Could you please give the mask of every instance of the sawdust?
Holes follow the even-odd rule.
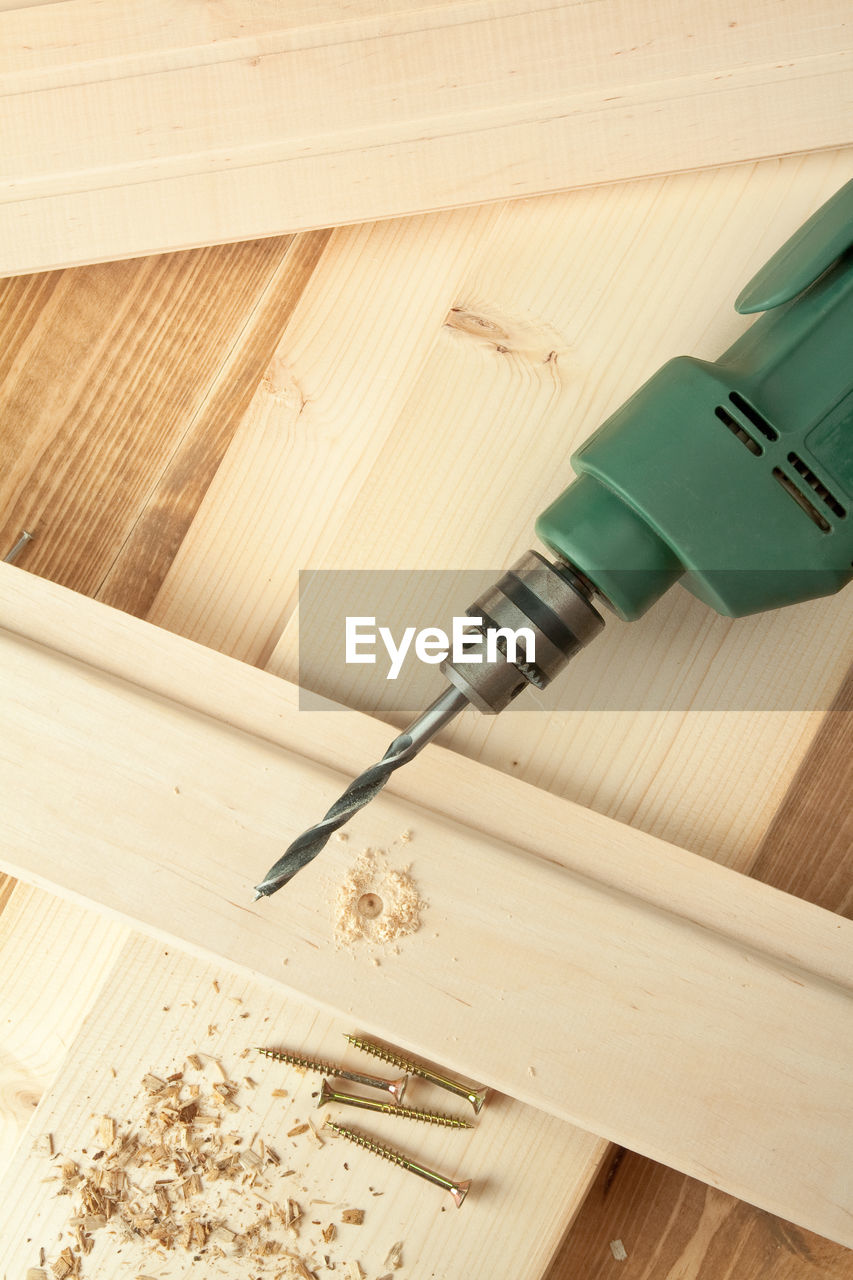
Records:
[[[315,1241],[307,1241],[308,1257],[293,1243],[300,1234],[302,1211],[295,1200],[285,1196],[282,1179],[294,1171],[280,1171],[280,1159],[257,1134],[248,1144],[240,1133],[229,1129],[239,1089],[217,1059],[206,1063],[224,1078],[209,1085],[200,1072],[197,1081],[188,1081],[181,1070],[165,1078],[148,1072],[129,1110],[133,1117],[119,1121],[109,1115],[93,1116],[95,1143],[72,1157],[60,1154],[52,1156],[56,1195],[69,1197],[69,1211],[49,1280],[85,1280],[98,1274],[99,1267],[88,1257],[98,1246],[121,1250],[132,1245],[146,1262],[156,1262],[163,1278],[162,1263],[175,1256],[167,1275],[183,1274],[189,1259],[211,1265],[234,1258],[253,1280],[316,1280]],[[43,1269],[30,1268],[31,1280],[48,1280]]]
[[[335,943],[339,949],[361,943],[387,945],[417,931],[421,924],[421,912],[427,907],[408,869],[391,868],[384,851],[368,848],[359,855],[335,893],[334,904]]]

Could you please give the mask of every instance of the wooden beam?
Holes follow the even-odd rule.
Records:
[[[100,906],[189,948],[273,980],[360,1024],[569,1121],[651,1156],[844,1243],[853,1240],[849,1197],[853,1044],[851,948],[853,923],[436,748],[404,772],[419,803],[383,792],[356,829],[386,848],[410,826],[415,874],[429,906],[425,927],[382,965],[333,947],[327,898],[347,869],[346,844],[334,843],[281,897],[251,908],[251,884],[281,847],[339,790],[343,778],[293,750],[305,733],[316,742],[336,727],[323,713],[300,715],[284,683],[7,567],[0,576],[8,717],[0,778],[8,822],[3,864],[13,872]],[[353,714],[345,750],[362,762],[372,744]]]
[[[673,9],[623,0],[551,5],[543,0],[399,0],[392,6],[368,0],[341,7],[328,0],[237,2],[224,6],[188,6],[176,0],[136,0],[106,7],[95,0],[65,0],[61,3],[0,9],[0,88],[6,132],[0,214],[1,273],[9,274],[377,218],[842,145],[853,140],[848,5],[837,0],[816,7],[805,0],[739,0],[723,9],[692,0]]]

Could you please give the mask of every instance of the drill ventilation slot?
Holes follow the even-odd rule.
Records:
[[[775,442],[779,439],[777,430],[751,405],[737,392],[730,392],[729,399],[731,404],[752,427],[769,442]],[[755,456],[762,456],[763,448],[742,422],[737,419],[727,407],[720,405],[715,408],[715,415],[745,446]]]
[[[845,518],[846,512],[844,508],[802,459],[795,452],[788,452],[787,460],[793,468],[806,482],[813,491],[825,504],[833,514],[840,518]]]
[[[754,456],[761,456],[763,452],[762,447],[723,406],[716,406],[715,414],[735,437],[741,441]]]
[[[831,531],[831,527],[828,522],[794,483],[780,468],[776,467],[772,473],[775,478],[822,532],[827,533]]]
[[[797,453],[788,451],[787,461],[790,466],[831,513],[839,519],[846,519],[846,510],[829,489]],[[822,532],[831,532],[831,526],[825,517],[794,479],[779,467],[775,467],[772,473],[775,478]],[[729,400],[734,409],[769,442],[776,442],[780,438],[777,430],[737,391],[730,393]],[[727,407],[718,404],[715,408],[715,415],[738,440],[756,457],[763,456],[764,447]]]
[[[778,440],[778,431],[751,405],[737,392],[731,392],[729,398],[731,402],[740,412],[768,441],[773,442]]]

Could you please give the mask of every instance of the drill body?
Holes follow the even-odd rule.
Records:
[[[716,363],[681,357],[670,361],[583,444],[572,459],[579,478],[539,517],[536,534],[562,560],[574,566],[619,615],[629,620],[640,616],[676,579],[718,612],[737,617],[836,592],[853,577],[853,186],[851,182],[816,213],[760,272],[737,299],[738,311],[764,313]]]
[[[668,362],[583,444],[571,459],[578,478],[539,516],[535,531],[557,561],[529,552],[467,610],[488,629],[526,629],[534,641],[519,661],[469,666],[449,661],[442,667],[450,683],[482,712],[498,713],[530,683],[543,688],[604,625],[595,603],[602,602],[625,620],[637,619],[677,581],[721,614],[738,617],[834,593],[853,578],[853,181],[826,203],[773,257],[742,292],[735,305],[742,313],[765,312],[716,363],[681,356]]]

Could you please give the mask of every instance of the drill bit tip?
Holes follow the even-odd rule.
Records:
[[[448,723],[469,703],[466,695],[453,686],[444,692],[421,716],[392,742],[382,759],[361,773],[345,790],[326,813],[322,820],[299,835],[256,887],[256,897],[269,896],[285,885],[303,867],[315,858],[325,846],[333,833],[341,827],[382,789],[393,771],[409,761]]]

